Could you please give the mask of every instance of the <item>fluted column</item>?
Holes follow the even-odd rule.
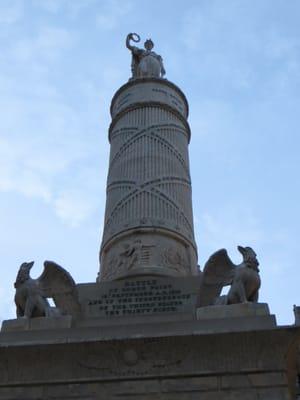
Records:
[[[98,280],[112,280],[129,276],[146,274],[151,275],[183,276],[197,273],[197,252],[194,236],[188,151],[190,131],[187,121],[188,105],[184,95],[179,88],[167,80],[158,78],[144,78],[130,81],[119,89],[113,98],[111,106],[112,121],[109,131],[109,138],[111,146],[107,187],[107,196],[103,236],[100,254],[101,269]]]

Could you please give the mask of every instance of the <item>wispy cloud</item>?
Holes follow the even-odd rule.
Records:
[[[265,94],[264,89],[272,86],[272,91],[281,90],[281,84],[292,86],[296,78],[299,82],[298,68],[300,60],[300,39],[288,29],[280,29],[278,24],[274,24],[274,18],[266,19],[265,15],[269,12],[270,1],[246,3],[239,1],[222,2],[215,0],[210,2],[202,2],[187,9],[183,17],[183,21],[181,39],[186,51],[185,55],[187,67],[191,66],[191,74],[194,70],[193,63],[196,58],[201,71],[205,79],[214,77],[219,89],[218,94],[222,93],[223,88],[228,92],[229,90],[248,91],[255,86],[257,98],[262,94],[270,95],[269,91]]]
[[[108,31],[115,29],[120,23],[122,19],[126,17],[132,9],[133,7],[132,1],[124,0],[126,1],[112,0],[108,0],[110,1],[103,2],[101,8],[98,12],[96,16],[96,21],[99,28],[103,30]]]
[[[41,62],[49,62],[58,58],[66,48],[70,48],[74,42],[74,33],[63,28],[52,26],[45,26],[40,29],[37,35],[23,38],[17,41],[12,48],[12,56],[20,62],[32,62],[38,60]]]
[[[97,3],[97,0],[75,0],[77,1],[71,0],[42,0],[44,1],[36,0],[32,0],[35,7],[45,11],[51,14],[56,14],[60,12],[64,12],[67,17],[76,18],[80,16],[80,12],[87,8],[90,8],[93,4]]]
[[[262,245],[266,240],[264,231],[254,212],[244,207],[235,205],[222,205],[214,214],[208,213],[195,217],[195,229],[198,235],[198,239],[197,242],[202,244],[205,248],[207,257],[220,248],[226,248],[233,253],[233,257],[236,257],[236,246],[241,245],[261,248]]]
[[[84,191],[82,187],[78,190],[73,189],[69,191],[64,191],[59,194],[55,200],[54,204],[57,215],[65,222],[69,224],[74,227],[77,227],[99,208],[99,199],[96,198]]]
[[[77,95],[84,102],[85,107],[73,99],[73,94],[69,92],[68,87],[58,87],[53,69],[59,68],[67,50],[71,50],[75,43],[75,35],[66,29],[49,25],[39,28],[36,33],[21,39],[12,45],[4,45],[1,57],[7,62],[0,65],[0,82],[2,89],[0,93],[0,106],[3,113],[0,134],[0,192],[12,192],[38,199],[48,204],[65,223],[75,226],[85,221],[95,210],[100,201],[96,194],[91,195],[81,194],[79,188],[83,191],[97,193],[96,187],[105,187],[105,179],[101,175],[101,151],[98,144],[101,139],[106,142],[106,136],[101,136],[98,116],[95,112],[100,96],[93,81],[85,77],[77,86]],[[85,108],[92,103],[91,109]],[[88,169],[90,173],[83,174]],[[8,64],[14,66],[9,69]]]
[[[55,197],[54,204],[55,210],[58,216],[65,222],[73,227],[76,227],[93,215],[100,209],[104,209],[105,193],[105,189],[106,173],[105,169],[97,170],[93,164],[88,167],[84,167],[82,164],[80,172],[77,172],[76,176],[71,178],[65,188],[61,187],[57,192]]]
[[[20,20],[23,15],[24,9],[24,4],[23,0],[2,0],[0,6],[0,24],[9,25],[14,24]]]

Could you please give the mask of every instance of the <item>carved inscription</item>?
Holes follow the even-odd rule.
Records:
[[[153,88],[152,91],[154,92],[163,94],[167,96],[171,99],[171,104],[175,106],[177,108],[183,113],[184,108],[183,104],[177,96],[173,95],[170,91],[156,88]]]
[[[87,310],[89,314],[107,316],[124,316],[159,313],[165,313],[185,311],[187,307],[191,308],[192,295],[168,282],[164,283],[156,279],[136,280],[126,281],[115,287],[111,287],[104,291],[96,298],[92,298],[87,301]]]
[[[130,96],[132,96],[132,93],[130,92],[128,93],[123,96],[119,98],[116,109],[117,113],[119,110],[119,109],[126,105],[130,99]]]

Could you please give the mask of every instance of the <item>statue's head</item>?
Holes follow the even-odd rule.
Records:
[[[14,285],[16,289],[20,284],[21,284],[30,278],[30,271],[34,263],[34,261],[33,261],[28,263],[26,262],[22,263],[19,269],[16,280],[15,284]]]
[[[258,270],[259,263],[257,259],[257,256],[254,250],[250,247],[246,247],[238,246],[238,249],[239,251],[242,255],[245,263],[246,263],[251,267]]]
[[[154,44],[151,39],[147,39],[144,44],[145,49],[149,51],[151,51],[154,46]]]

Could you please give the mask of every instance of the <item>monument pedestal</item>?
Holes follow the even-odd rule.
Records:
[[[72,324],[72,316],[61,316],[59,317],[55,317],[47,318],[43,317],[35,318],[21,318],[10,320],[3,321],[2,328],[2,332],[26,331],[27,330],[48,330],[66,328],[71,328]]]
[[[160,322],[147,321],[135,324],[128,321],[126,317],[119,317],[119,325],[85,327],[68,329],[40,330],[28,330],[21,332],[2,332],[0,352],[0,400],[28,399],[33,400],[49,399],[56,400],[68,399],[139,400],[197,400],[201,398],[207,400],[255,400],[289,400],[296,381],[295,361],[296,357],[296,345],[299,341],[300,327],[292,327],[260,329],[245,329],[239,332],[227,321],[227,331],[218,332],[213,325],[209,334],[207,326],[203,330],[202,320],[165,322],[163,317]]]
[[[83,312],[77,319],[68,317],[4,321],[0,338],[0,400],[39,400],[43,399],[60,400],[97,400],[159,400],[238,400],[284,400],[293,399],[296,383],[296,359],[300,333],[300,327],[278,327],[266,304],[241,304],[226,306],[195,307],[197,290],[200,278],[184,278],[136,279],[129,282],[107,282],[100,284],[77,285]],[[128,313],[129,310],[140,310],[139,313]],[[119,315],[110,313],[119,310]],[[170,311],[169,307],[174,307],[176,311]]]

